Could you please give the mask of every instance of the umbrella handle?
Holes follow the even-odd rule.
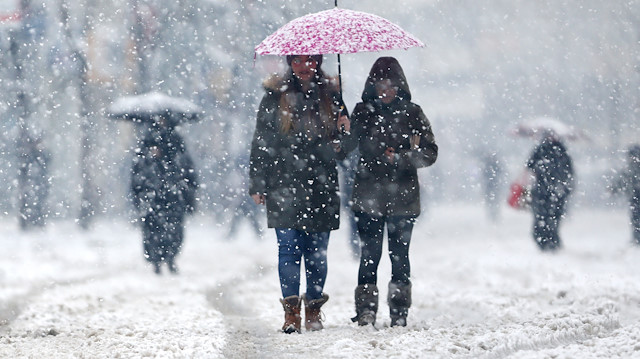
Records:
[[[337,54],[338,66],[338,72],[339,86],[340,96],[340,100],[343,101],[342,93],[342,89],[341,70],[341,59],[340,54]]]
[[[339,135],[345,136],[350,135],[350,131],[347,131],[346,126],[344,123],[340,123],[338,128],[336,124],[337,130]],[[340,122],[340,120],[343,115],[344,110],[346,105],[342,104],[341,104],[337,113],[337,122]]]

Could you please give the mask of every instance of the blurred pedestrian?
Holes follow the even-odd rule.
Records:
[[[635,244],[640,245],[640,145],[634,144],[628,148],[627,166],[614,181],[611,187],[612,193],[624,192],[629,198],[631,220],[633,240]]]
[[[37,135],[31,134],[29,130],[22,129],[18,148],[19,164],[18,180],[19,196],[19,218],[20,228],[24,230],[45,227],[48,215],[48,207],[47,203],[50,189],[49,166],[51,154],[44,146],[41,135]]]
[[[233,201],[234,204],[232,208],[232,217],[229,223],[226,239],[233,240],[237,234],[241,224],[245,221],[247,221],[251,228],[254,234],[256,239],[261,240],[264,236],[262,224],[259,218],[260,209],[250,196],[249,197],[245,191],[237,193]]]
[[[279,274],[285,320],[282,330],[286,333],[301,332],[301,301],[305,302],[305,329],[310,330],[322,330],[320,309],[330,297],[323,291],[327,273],[327,249],[330,231],[339,228],[340,204],[336,160],[345,158],[339,142],[342,138],[341,127],[349,131],[350,124],[336,83],[325,75],[321,68],[322,55],[296,55],[286,57],[289,67],[284,75],[275,75],[265,82],[265,94],[259,107],[256,126],[251,148],[249,193],[257,204],[266,204],[268,227],[275,229],[278,242]],[[304,258],[306,281],[306,292],[299,296],[301,262]]]
[[[360,242],[358,234],[356,218],[351,208],[352,201],[351,200],[357,164],[359,159],[359,155],[358,151],[351,151],[344,160],[338,162],[338,166],[340,178],[340,193],[341,205],[344,210],[342,214],[346,215],[347,231],[347,238],[351,252],[353,258],[357,260],[360,258]]]
[[[229,183],[228,184],[230,192],[230,208],[232,216],[228,226],[227,239],[231,240],[234,239],[241,224],[245,221],[249,223],[257,239],[262,239],[264,234],[263,231],[263,225],[261,221],[260,205],[255,203],[251,197],[246,192],[249,163],[249,154],[238,156],[228,176]]]
[[[496,222],[499,218],[500,193],[502,181],[503,169],[497,154],[495,152],[491,152],[482,157],[482,165],[483,185],[485,204],[490,221]]]
[[[361,254],[355,298],[356,316],[352,320],[361,325],[375,324],[378,302],[377,272],[382,253],[385,224],[387,228],[389,256],[391,260],[392,276],[388,286],[387,300],[390,310],[391,326],[406,326],[406,320],[411,302],[411,291],[409,249],[414,222],[421,212],[420,194],[417,169],[431,165],[437,160],[438,148],[435,142],[430,123],[420,107],[411,101],[411,94],[404,72],[396,59],[391,57],[381,57],[373,65],[365,84],[361,102],[356,105],[352,115],[352,128],[354,140],[344,145],[347,152],[356,146],[360,152],[360,159],[357,167],[352,199],[352,208],[356,216],[361,245]]]
[[[197,179],[192,160],[181,137],[172,126],[168,126],[163,118],[159,117],[151,130],[146,133],[143,138],[133,165],[131,183],[131,189],[135,207],[137,211],[143,234],[143,246],[145,258],[151,263],[156,274],[161,274],[161,264],[166,263],[170,272],[174,275],[179,271],[175,261],[180,251],[184,237],[184,216],[194,212],[196,204]]]
[[[572,160],[559,136],[553,130],[547,130],[543,135],[541,142],[533,151],[527,163],[527,168],[532,172],[535,179],[531,191],[531,206],[534,218],[533,225],[533,237],[539,247],[542,251],[556,251],[562,247],[562,242],[559,233],[559,225],[566,212],[567,201],[573,189],[574,181],[574,173]]]

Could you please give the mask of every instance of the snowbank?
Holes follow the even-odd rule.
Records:
[[[193,218],[188,225],[184,251],[178,262],[182,270],[180,276],[155,276],[143,261],[139,230],[125,223],[105,223],[86,233],[71,223],[53,224],[44,232],[20,233],[12,219],[0,223],[0,357],[155,358],[317,358],[455,358],[640,357],[640,248],[631,247],[627,213],[622,210],[600,211],[575,209],[562,230],[566,248],[556,255],[539,253],[530,238],[530,215],[505,209],[501,224],[487,224],[482,208],[459,206],[447,208],[432,208],[417,225],[411,249],[414,299],[407,328],[389,328],[388,308],[382,299],[377,328],[360,328],[351,322],[357,265],[351,258],[343,229],[332,234],[329,257],[329,276],[325,290],[332,297],[324,308],[325,331],[295,335],[279,334],[282,317],[277,279],[275,238],[270,231],[262,242],[252,237],[249,228],[244,228],[236,239],[223,238],[224,230],[205,217]],[[390,267],[386,255],[381,263],[380,283],[381,297],[385,299]]]

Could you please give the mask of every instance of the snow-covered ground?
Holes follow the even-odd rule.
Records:
[[[184,249],[179,261],[181,275],[155,276],[142,259],[140,233],[128,223],[101,223],[93,230],[84,232],[72,223],[56,223],[43,232],[21,233],[13,219],[0,220],[0,358],[420,358],[640,358],[640,248],[631,247],[627,212],[623,209],[601,210],[573,209],[563,228],[565,249],[557,254],[540,254],[530,238],[530,215],[505,208],[499,225],[488,223],[481,206],[432,207],[417,225],[411,246],[414,299],[407,328],[389,328],[388,308],[382,299],[377,330],[351,324],[357,264],[351,257],[343,229],[332,234],[329,253],[329,275],[325,289],[332,297],[323,309],[326,329],[320,332],[286,335],[278,331],[282,321],[277,274],[275,238],[271,230],[262,242],[253,237],[249,228],[243,228],[238,239],[223,238],[226,231],[205,216],[190,219]],[[381,298],[386,297],[386,282],[389,277],[389,260],[385,255],[381,265]]]

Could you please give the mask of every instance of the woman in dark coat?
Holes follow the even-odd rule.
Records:
[[[357,104],[352,115],[352,130],[355,141],[346,144],[345,150],[349,151],[356,146],[361,153],[355,179],[352,208],[358,220],[358,230],[362,248],[358,278],[358,285],[355,291],[356,317],[352,319],[360,325],[375,324],[378,303],[377,270],[381,257],[385,224],[387,226],[392,272],[387,299],[390,309],[391,325],[405,326],[411,299],[409,248],[414,221],[420,214],[420,194],[417,169],[431,165],[436,161],[438,149],[428,120],[419,106],[411,102],[411,94],[403,71],[397,60],[391,57],[381,57],[374,64],[367,79],[362,96],[362,102]]]
[[[541,142],[534,150],[527,163],[528,169],[533,173],[535,180],[531,192],[532,201],[531,205],[534,217],[533,230],[534,239],[542,251],[554,251],[561,248],[561,240],[559,234],[559,224],[565,213],[567,200],[573,189],[574,175],[572,161],[564,145],[558,136],[553,131],[549,131],[544,134]]]
[[[192,160],[187,152],[183,139],[171,128],[159,131],[155,130],[148,132],[143,140],[133,164],[131,183],[131,190],[135,207],[139,215],[143,233],[143,246],[145,258],[152,263],[155,273],[160,274],[161,264],[166,263],[170,272],[174,274],[178,272],[175,260],[180,251],[184,236],[184,220],[185,214],[192,213],[195,208],[195,194],[198,184]]]
[[[327,273],[327,261],[326,254],[330,230],[338,229],[340,209],[336,160],[345,157],[340,147],[340,127],[349,130],[349,122],[335,82],[326,77],[321,69],[322,56],[297,55],[286,57],[289,67],[285,76],[274,76],[265,83],[266,92],[259,107],[256,126],[251,148],[250,165],[250,194],[257,204],[266,204],[268,227],[275,228],[278,241],[280,282],[283,298],[281,302],[285,312],[285,322],[282,328],[285,333],[300,332],[300,319],[301,301],[305,303],[305,326],[307,330],[321,330],[320,307],[329,299],[323,289]],[[299,296],[301,261],[304,257],[307,288],[304,296]]]

